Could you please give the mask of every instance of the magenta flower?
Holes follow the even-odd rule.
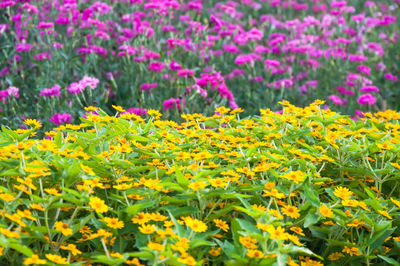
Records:
[[[54,85],[54,86],[50,88],[46,88],[42,90],[41,91],[40,96],[49,97],[55,96],[58,97],[60,96],[60,89],[61,89],[59,85],[57,84]]]
[[[357,65],[357,70],[361,73],[365,75],[370,76],[371,74],[371,68],[365,65],[359,65],[358,67]]]
[[[156,88],[158,84],[157,83],[153,83],[149,84],[145,83],[146,84],[142,84],[140,87],[141,90],[147,91],[151,91],[152,88]]]
[[[182,69],[182,66],[178,63],[176,61],[172,61],[169,66],[170,70],[176,71]]]
[[[159,62],[152,62],[154,63],[150,63],[148,69],[150,71],[158,72],[162,72],[162,71],[165,67],[165,65],[163,63]]]
[[[15,87],[11,87],[5,90],[0,91],[0,102],[1,100],[4,104],[6,100],[6,99],[12,96],[12,95],[16,97],[17,98],[19,98],[19,88]]]
[[[398,77],[394,75],[391,73],[386,73],[385,75],[384,73],[384,78],[385,78],[392,81],[396,82],[398,81]]]
[[[236,45],[223,45],[223,50],[229,53],[238,53],[239,51],[239,50]]]
[[[30,51],[33,47],[33,45],[25,43],[19,43],[17,44],[16,44],[15,48],[17,52],[26,52]]]
[[[71,114],[67,113],[56,113],[48,120],[56,125],[60,125],[62,124],[71,122],[73,118]]]
[[[365,93],[374,92],[379,92],[379,88],[375,86],[365,86],[359,89],[360,92],[367,92]]]
[[[177,72],[177,76],[184,77],[186,77],[193,76],[195,71],[194,70],[186,69],[182,69]]]
[[[54,23],[52,22],[45,22],[44,21],[40,22],[37,26],[38,29],[45,29],[50,28],[54,26]]]
[[[178,110],[179,110],[183,109],[185,104],[185,100],[183,99],[179,99],[172,98],[165,100],[163,103],[163,109],[165,110],[172,109],[175,107],[175,103]]]
[[[358,103],[361,105],[365,105],[367,104],[371,106],[372,105],[376,102],[376,98],[370,94],[368,92],[367,94],[361,95],[358,100]]]
[[[334,104],[339,105],[343,105],[347,103],[347,99],[341,99],[336,95],[331,95],[327,98],[330,99]]]
[[[126,113],[135,114],[140,116],[146,114],[147,114],[147,110],[142,108],[132,107],[130,108],[128,108],[126,112],[120,113],[122,114]]]

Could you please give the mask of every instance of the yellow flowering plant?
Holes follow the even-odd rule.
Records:
[[[221,120],[230,110],[218,108],[219,115],[205,117],[200,114],[182,115],[186,122],[178,123],[164,120],[153,111],[146,120],[109,116],[98,108],[96,117],[83,119],[81,125],[67,125],[56,128],[45,140],[9,129],[0,131],[0,264],[49,264],[164,265],[241,264],[248,265],[348,265],[393,263],[400,260],[400,232],[397,221],[400,214],[399,179],[400,147],[399,114],[392,111],[377,113],[358,121],[319,107],[320,101],[302,109],[284,101],[285,111],[282,115],[261,109],[261,115],[241,120],[237,113],[221,124]]]

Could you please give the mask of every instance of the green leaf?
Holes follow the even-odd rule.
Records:
[[[316,254],[309,249],[304,247],[300,247],[292,244],[289,245],[285,246],[285,249],[288,253],[305,254],[309,256],[313,256],[321,260],[324,258]]]
[[[304,227],[307,228],[312,225],[316,224],[319,220],[320,217],[317,215],[311,212],[310,212],[306,215],[304,223]]]
[[[278,252],[277,255],[277,265],[280,266],[286,266],[287,261],[289,256],[287,255],[289,254],[285,254]]]
[[[368,246],[373,250],[382,245],[387,237],[388,237],[395,231],[396,227],[392,228],[390,228],[391,226],[391,222],[384,227],[384,229],[377,231],[368,242]]]
[[[304,183],[304,190],[306,199],[314,206],[318,208],[320,207],[320,203],[319,198],[314,189],[313,190],[310,184],[309,179],[308,177]]]
[[[187,189],[190,182],[189,179],[184,176],[177,165],[175,165],[175,169],[176,177],[178,183],[182,188]]]
[[[28,257],[30,257],[33,255],[33,251],[29,248],[25,246],[20,244],[13,239],[9,240],[5,239],[5,241],[1,240],[0,241],[0,245],[3,247],[8,247],[14,249],[19,252],[23,254]]]
[[[141,210],[145,208],[151,207],[156,205],[156,201],[147,201],[149,202],[144,202],[129,206],[125,209],[125,212],[131,215],[135,215]]]
[[[400,266],[400,263],[393,259],[389,257],[381,255],[378,255],[378,257],[379,257],[391,265],[393,265]]]

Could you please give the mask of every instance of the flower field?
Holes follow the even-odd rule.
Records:
[[[400,74],[399,0],[336,1],[316,0],[242,0],[220,1],[186,0],[0,0],[0,265],[274,265],[278,266],[349,265],[400,265],[400,91],[398,78]]]
[[[366,265],[374,264],[398,265],[400,250],[400,230],[397,225],[400,214],[399,182],[400,113],[389,111],[374,114],[366,113],[362,120],[354,121],[348,117],[320,107],[323,101],[318,101],[302,109],[283,101],[283,114],[278,114],[268,109],[261,109],[261,115],[240,119],[241,109],[218,108],[214,116],[208,117],[198,114],[184,114],[182,124],[161,119],[161,112],[149,109],[147,119],[128,113],[111,116],[94,107],[86,108],[88,112],[97,110],[97,114],[88,114],[81,124],[66,124],[46,133],[49,139],[38,139],[30,136],[43,125],[36,120],[26,119],[27,130],[13,131],[3,127],[0,136],[1,209],[0,236],[1,254],[0,263],[93,265],[100,263],[108,265],[223,265]],[[125,111],[119,106],[114,106],[118,113]]]

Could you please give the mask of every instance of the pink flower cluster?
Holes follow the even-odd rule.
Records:
[[[56,96],[54,97],[59,97],[61,93],[60,91],[61,87],[57,84],[54,85],[54,86],[50,88],[46,88],[42,90],[41,89],[40,96],[47,97],[51,97]]]
[[[19,88],[12,86],[5,90],[0,91],[0,102],[1,100],[4,104],[6,101],[6,99],[12,96],[16,97],[14,98],[18,98],[20,97],[19,92]]]
[[[172,109],[176,107],[178,110],[182,110],[185,106],[185,101],[186,100],[182,99],[171,98],[166,100],[163,103],[163,109],[165,110]]]
[[[67,113],[55,113],[49,120],[49,121],[54,123],[54,125],[60,125],[65,123],[69,123],[71,122],[73,118],[71,114]]]
[[[91,77],[85,75],[79,82],[74,82],[70,84],[70,85],[66,87],[67,91],[72,94],[78,94],[83,91],[88,87],[92,89],[92,90],[96,89],[97,85],[98,85],[99,81],[97,78]]]

